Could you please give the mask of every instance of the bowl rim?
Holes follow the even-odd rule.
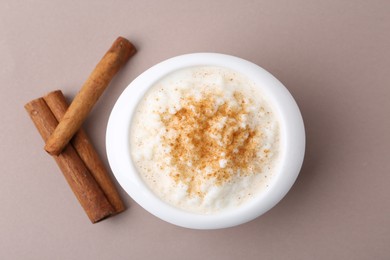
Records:
[[[244,59],[229,55],[217,53],[192,53],[174,57],[161,62],[148,69],[132,81],[125,89],[119,97],[114,106],[109,117],[106,133],[106,150],[109,164],[115,177],[123,189],[129,194],[132,199],[149,212],[159,218],[170,223],[183,227],[195,229],[215,229],[231,227],[250,221],[265,213],[277,204],[290,190],[296,179],[302,166],[305,150],[305,132],[303,120],[298,106],[290,93],[284,85],[266,70],[255,64]],[[278,172],[271,181],[268,189],[243,205],[233,210],[223,211],[217,214],[203,215],[187,212],[170,205],[160,199],[151,191],[138,174],[136,168],[131,159],[129,133],[132,119],[139,102],[154,83],[168,74],[181,69],[195,66],[218,66],[228,68],[246,76],[258,86],[276,111],[280,120],[281,153],[278,165]]]

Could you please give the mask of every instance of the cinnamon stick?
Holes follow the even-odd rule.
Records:
[[[92,175],[103,191],[111,205],[114,207],[116,213],[119,213],[125,210],[125,206],[120,197],[118,192],[103,163],[84,130],[81,127],[71,140],[72,145]],[[56,90],[47,94],[47,95],[43,97],[49,108],[59,122],[67,110],[68,106],[65,96],[60,90]]]
[[[118,37],[111,47],[97,65],[76,96],[53,133],[46,142],[45,149],[49,154],[58,155],[81,126],[88,114],[92,109],[94,105],[107,87],[109,83],[119,70],[137,50],[135,48],[126,38]]]
[[[86,167],[72,145],[67,145],[61,154],[53,157],[61,170],[70,187],[93,224],[106,218],[114,213],[114,209],[99,186]],[[51,135],[58,123],[56,119],[50,110],[43,98],[38,98],[26,104],[25,108],[29,114],[33,122],[38,130],[44,141]]]

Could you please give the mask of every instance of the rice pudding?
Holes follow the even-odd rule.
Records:
[[[210,214],[240,206],[266,189],[274,174],[279,155],[279,141],[280,137],[278,117],[257,86],[242,74],[222,67],[203,66],[199,67],[191,67],[173,72],[154,84],[138,105],[130,129],[130,143],[132,159],[141,177],[153,192],[164,201],[176,207],[193,213]]]

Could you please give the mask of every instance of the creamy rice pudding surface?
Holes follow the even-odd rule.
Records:
[[[274,174],[279,155],[279,127],[278,118],[257,87],[248,79],[241,74],[222,67],[203,66],[186,68],[172,73],[156,83],[147,93],[138,106],[130,129],[131,149],[132,158],[142,178],[156,195],[169,204],[190,212],[205,214],[210,214],[237,207],[246,202],[266,189]]]

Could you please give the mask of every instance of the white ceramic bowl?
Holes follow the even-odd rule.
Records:
[[[292,186],[298,175],[303,161],[305,146],[305,134],[303,121],[298,106],[289,92],[275,77],[260,67],[250,62],[237,57],[214,53],[194,53],[175,57],[162,62],[150,68],[139,76],[126,88],[117,101],[111,113],[108,123],[106,135],[106,146],[109,163],[116,178],[125,191],[140,205],[149,212],[161,219],[179,226],[196,229],[214,229],[230,227],[247,222],[265,213],[279,202],[286,194]],[[268,189],[247,203],[235,209],[211,215],[201,215],[187,212],[165,203],[148,188],[139,175],[131,159],[129,133],[133,115],[139,102],[150,87],[157,81],[171,72],[188,67],[205,65],[225,67],[244,74],[260,88],[279,116],[281,136],[281,155],[277,171],[270,183]]]

